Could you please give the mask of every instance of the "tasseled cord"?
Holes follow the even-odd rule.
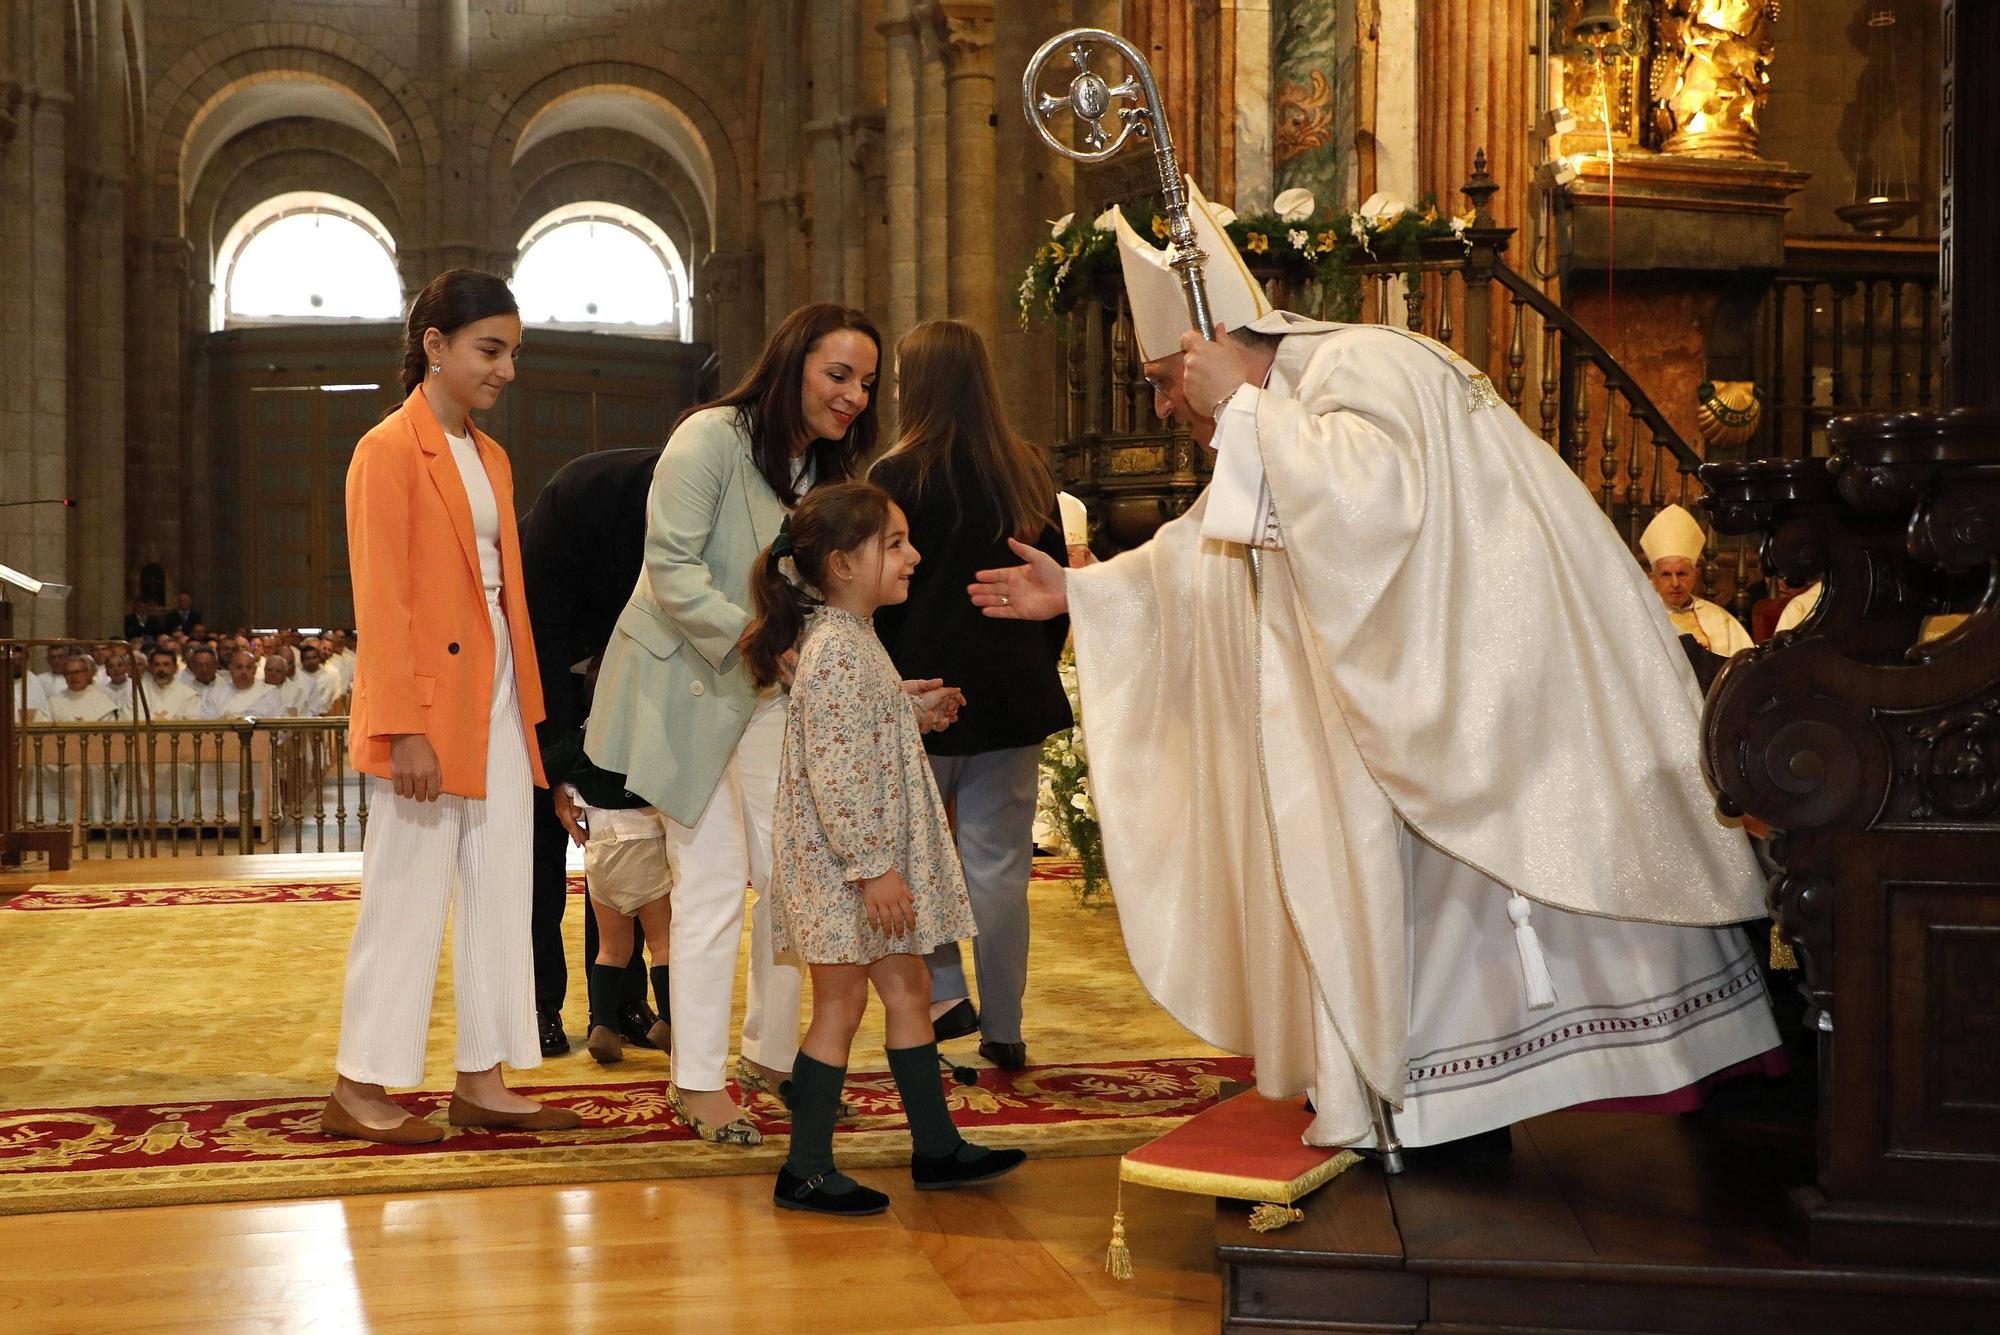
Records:
[[[1275,1231],[1302,1220],[1304,1216],[1303,1210],[1295,1207],[1273,1203],[1261,1203],[1254,1206],[1249,1215],[1248,1222],[1252,1231],[1260,1233]]]
[[[1532,903],[1517,892],[1509,899],[1508,914],[1514,925],[1514,935],[1525,981],[1529,1010],[1539,1010],[1551,1007],[1556,999],[1556,992],[1538,936],[1532,924]]]
[[[1105,1264],[1105,1269],[1114,1279],[1129,1280],[1133,1277],[1133,1264],[1125,1234],[1121,1179],[1118,1187],[1117,1202]]]
[[[1794,949],[1781,933],[1777,925],[1773,922],[1770,932],[1769,966],[1774,970],[1795,970],[1800,967]]]

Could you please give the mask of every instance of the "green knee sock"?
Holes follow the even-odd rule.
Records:
[[[889,1065],[904,1106],[915,1153],[926,1158],[940,1158],[954,1154],[963,1141],[952,1119],[942,1085],[936,1043],[929,1043],[917,1047],[885,1049]]]
[[[847,1069],[822,1063],[801,1052],[794,1061],[790,1088],[792,1131],[786,1168],[802,1180],[825,1174],[831,1182],[837,1176],[831,1144]]]

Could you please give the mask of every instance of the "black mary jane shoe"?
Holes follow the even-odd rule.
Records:
[[[961,1148],[978,1151],[972,1158],[962,1158],[957,1152],[937,1157],[913,1155],[911,1169],[913,1184],[918,1190],[928,1191],[943,1190],[987,1182],[1009,1173],[1026,1161],[1026,1152],[1018,1149],[994,1149],[973,1145],[967,1142]]]
[[[978,1055],[1002,1071],[1013,1072],[1023,1069],[1027,1061],[1027,1051],[1024,1042],[1005,1043],[992,1041],[986,1041],[979,1044]]]
[[[538,1010],[537,1020],[538,1034],[541,1056],[551,1058],[567,1054],[571,1051],[571,1044],[565,1031],[560,1010],[556,1009]]]
[[[889,1196],[856,1183],[850,1190],[832,1192],[824,1187],[825,1173],[802,1179],[781,1165],[773,1191],[773,1204],[779,1208],[839,1216],[858,1217],[883,1213],[888,1208]]]
[[[969,999],[960,999],[955,1005],[934,1020],[934,1041],[938,1043],[967,1036],[979,1031],[979,1018],[976,1010]]]

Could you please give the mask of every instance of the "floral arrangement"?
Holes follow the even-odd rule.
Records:
[[[1328,318],[1347,320],[1359,313],[1360,283],[1354,264],[1386,262],[1407,270],[1417,267],[1423,240],[1450,236],[1471,247],[1463,234],[1474,218],[1472,211],[1445,217],[1429,196],[1415,206],[1379,192],[1352,213],[1322,213],[1310,192],[1295,187],[1278,194],[1270,212],[1240,218],[1226,207],[1216,206],[1227,234],[1254,269],[1276,268],[1278,277],[1291,286],[1317,285]],[[1051,221],[1050,240],[1037,247],[1018,288],[1017,305],[1023,329],[1073,310],[1080,297],[1119,269],[1113,211],[1121,212],[1136,232],[1166,241],[1170,232],[1165,214],[1129,204],[1108,209],[1088,223],[1078,223],[1073,213]]]
[[[1069,648],[1060,660],[1059,671],[1076,722],[1071,727],[1050,737],[1044,746],[1040,764],[1046,781],[1043,799],[1043,811],[1081,862],[1081,875],[1077,897],[1080,905],[1091,906],[1106,880],[1102,833],[1091,793],[1088,761],[1084,745],[1080,694],[1073,648]]]

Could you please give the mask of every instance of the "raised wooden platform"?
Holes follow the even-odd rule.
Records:
[[[1811,1148],[1788,1136],[1708,1125],[1705,1120],[1565,1112],[1516,1126],[1512,1160],[1477,1165],[1419,1166],[1392,1180],[1371,1164],[1352,1169],[1307,1200],[1305,1221],[1271,1234],[1252,1233],[1242,1204],[1221,1203],[1216,1220],[1217,1251],[1224,1273],[1224,1331],[1483,1332],[1648,1335],[1777,1335],[1792,1331],[1824,1335],[1942,1335],[2000,1330],[2000,1255],[1989,1272],[1908,1271],[1814,1264],[1787,1206],[1789,1191],[1812,1180]]]

